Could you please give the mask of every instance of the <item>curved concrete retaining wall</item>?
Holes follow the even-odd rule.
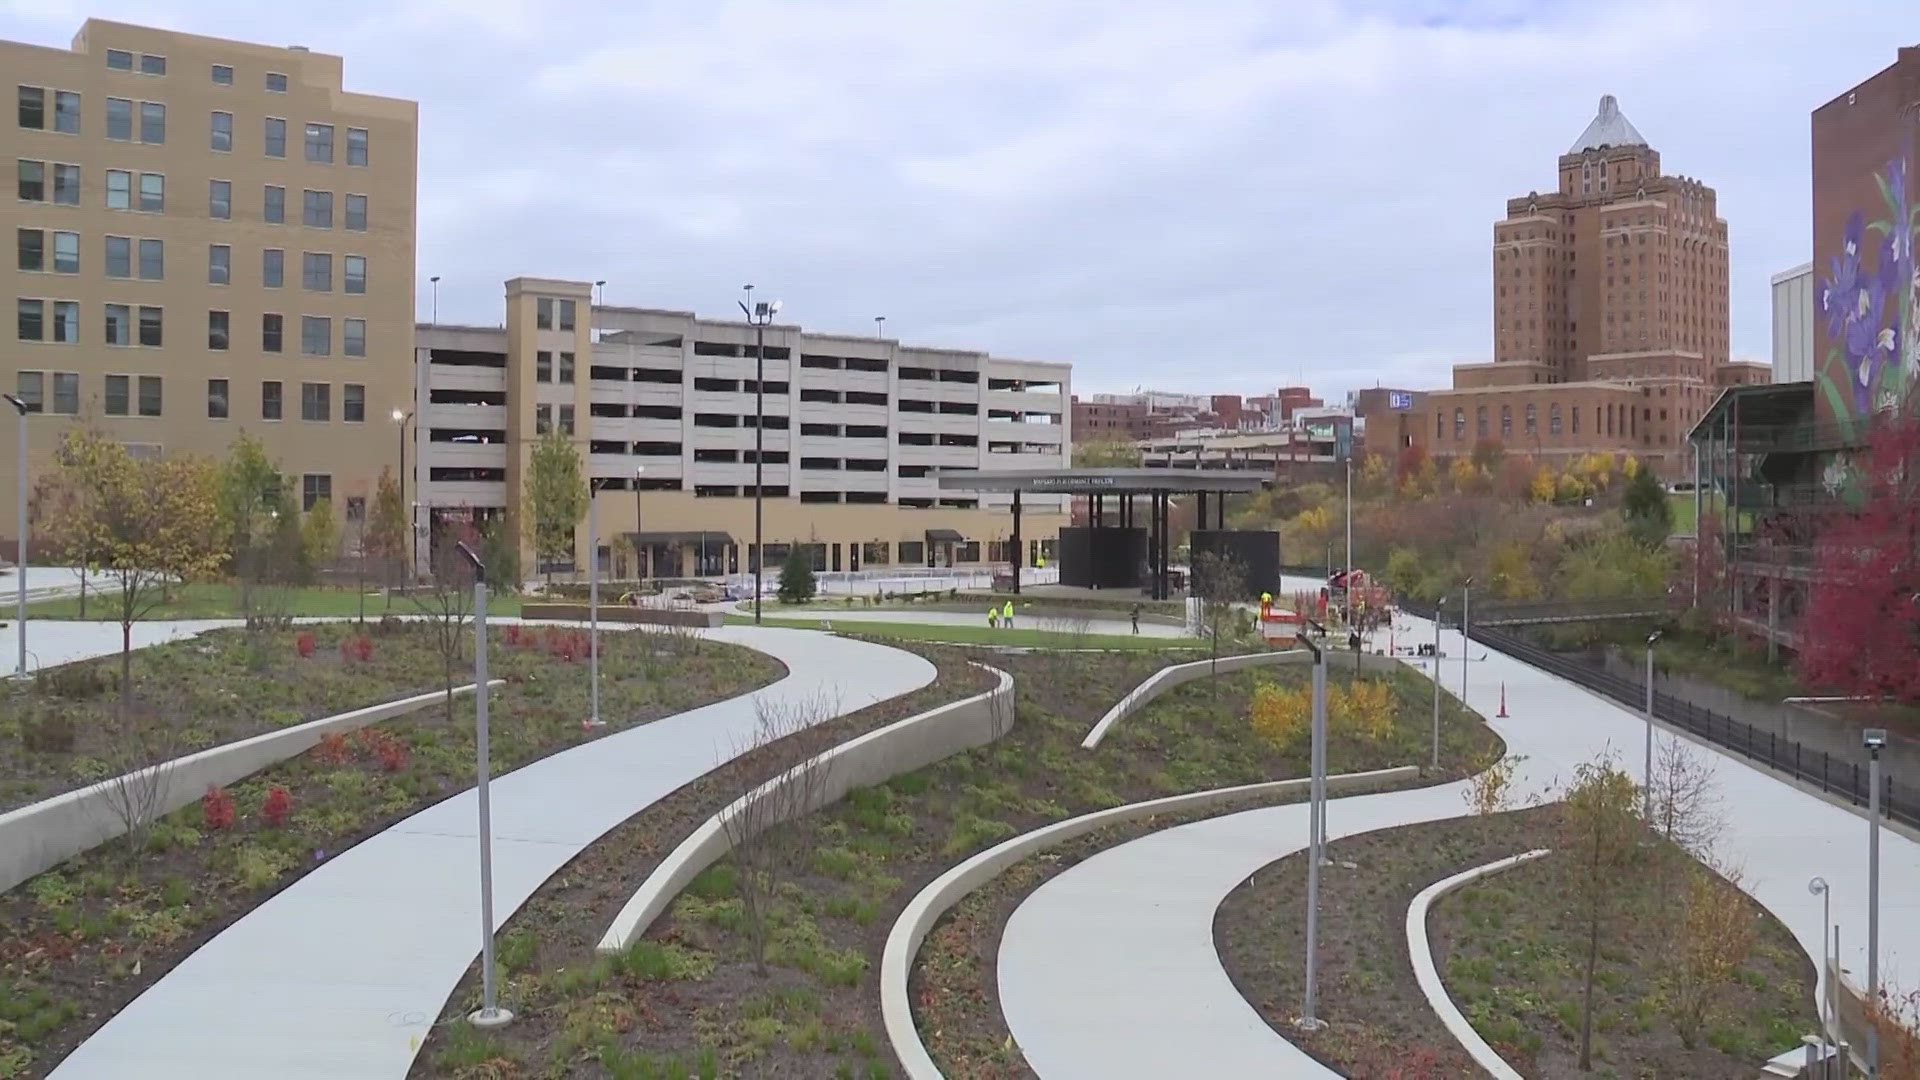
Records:
[[[1406,918],[1406,932],[1410,956],[1419,985],[1437,1016],[1478,1065],[1498,1080],[1523,1080],[1522,1075],[1508,1065],[1474,1029],[1446,992],[1434,962],[1427,927],[1427,916],[1432,903],[1448,893],[1481,878],[1547,855],[1549,850],[1540,848],[1462,872],[1432,884],[1415,896],[1409,906]]]
[[[937,878],[912,899],[895,922],[885,943],[880,973],[883,1019],[888,1038],[909,1080],[944,1080],[924,1046],[913,1020],[908,990],[911,967],[926,934],[951,907],[1018,861],[1092,831],[1166,813],[1190,811],[1243,798],[1308,790],[1309,777],[1183,794],[1111,808],[1064,820],[1007,840],[977,854]],[[1403,767],[1331,776],[1326,781],[1328,793],[1365,785],[1417,777],[1418,767]]]
[[[604,602],[599,607],[599,620],[603,623],[622,623],[713,628],[724,625],[725,612],[717,610],[673,609],[626,605]],[[520,617],[524,620],[552,620],[570,622],[588,622],[592,613],[588,603],[523,603]]]
[[[1137,711],[1169,690],[1185,683],[1208,676],[1215,668],[1215,661],[1205,660],[1165,667],[1151,675],[1102,716],[1082,742],[1084,749],[1096,748],[1114,724]],[[1253,667],[1311,663],[1311,653],[1304,649],[1248,654],[1219,658],[1216,669],[1222,673],[1231,673]],[[1363,652],[1360,663],[1365,670],[1378,671],[1397,665],[1397,660]],[[1328,661],[1330,671],[1340,664],[1351,663],[1352,653],[1329,650]]]
[[[808,813],[839,800],[855,788],[871,786],[998,738],[1012,728],[1014,701],[1014,682],[1007,673],[989,667],[1000,683],[992,690],[909,717],[825,751],[814,760],[830,762],[817,799],[797,812]],[[693,880],[732,849],[722,822],[775,787],[777,778],[736,800],[705,821],[662,860],[615,917],[597,946],[600,952],[619,952],[639,938]]]
[[[325,734],[351,731],[442,702],[446,692],[438,690],[319,719],[204,750],[116,779],[107,780],[0,814],[0,893],[76,855],[123,834],[127,828],[114,807],[117,784],[158,785],[154,817],[162,816],[200,798],[209,786],[224,786],[314,747]],[[454,689],[456,694],[471,693],[472,684]],[[504,680],[490,680],[489,686],[504,686]]]

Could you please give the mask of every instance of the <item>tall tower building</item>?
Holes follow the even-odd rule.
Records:
[[[1549,455],[1621,450],[1660,460],[1679,453],[1685,433],[1724,384],[1766,380],[1765,365],[1729,362],[1728,228],[1717,215],[1715,190],[1695,179],[1663,174],[1659,156],[1609,95],[1601,97],[1596,114],[1557,164],[1558,190],[1511,198],[1493,236],[1493,362],[1455,366],[1454,389],[1429,395],[1428,408],[1448,408],[1450,417],[1432,417],[1423,428],[1435,453],[1451,453],[1456,443],[1499,440],[1508,450]]]
[[[341,58],[304,49],[243,43],[89,19],[66,49],[0,41],[0,59],[15,106],[0,124],[0,160],[17,191],[0,212],[9,253],[0,265],[0,289],[10,316],[0,386],[32,406],[30,464],[40,474],[60,438],[79,424],[95,425],[139,453],[222,455],[242,430],[260,438],[308,505],[327,499],[340,517],[361,511],[383,466],[398,469],[399,436],[389,415],[412,408],[417,118],[416,103],[346,91]],[[15,470],[0,470],[0,506],[14,506]],[[13,533],[9,510],[0,537]]]

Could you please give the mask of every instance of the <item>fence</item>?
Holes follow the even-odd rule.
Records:
[[[1865,760],[1847,760],[1823,751],[1807,751],[1797,742],[1656,690],[1652,708],[1657,718],[1791,777],[1818,786],[1821,791],[1843,797],[1858,807],[1869,803],[1868,768]],[[1646,706],[1645,683],[1617,675],[1542,648],[1509,633],[1475,625],[1470,632],[1472,639],[1522,662],[1565,679],[1639,712]],[[1920,790],[1897,781],[1883,770],[1881,802],[1889,819],[1920,828]],[[1434,618],[1434,606],[1403,598],[1400,609],[1421,618]]]

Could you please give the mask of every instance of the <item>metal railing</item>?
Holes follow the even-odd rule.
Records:
[[[1869,803],[1866,761],[1841,758],[1824,751],[1807,750],[1795,741],[1656,690],[1652,701],[1655,717],[1797,780],[1818,786],[1822,792],[1839,796],[1859,807]],[[1646,693],[1644,682],[1620,676],[1539,647],[1507,632],[1477,624],[1470,629],[1470,638],[1513,658],[1609,698],[1638,713],[1645,707]],[[1920,791],[1882,772],[1882,806],[1889,819],[1920,828]],[[1434,618],[1434,606],[1406,599],[1399,604],[1404,612],[1424,618]]]

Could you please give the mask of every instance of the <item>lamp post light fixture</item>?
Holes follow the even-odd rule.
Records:
[[[765,379],[765,330],[782,306],[780,301],[752,301],[753,284],[742,287],[747,297],[738,304],[756,330],[756,374],[754,530],[753,558],[754,584],[753,612],[755,624],[761,624],[763,574],[765,558],[763,534]]]
[[[873,318],[876,325],[876,338],[884,339],[884,325],[886,321],[886,316],[877,316]]]
[[[432,296],[431,307],[431,320],[436,326],[438,322],[437,311],[437,300],[438,284],[441,278],[438,274],[430,277],[431,292]]]
[[[490,767],[487,612],[487,591],[484,563],[466,542],[458,541],[455,548],[472,569],[474,575],[476,754],[480,896],[483,937],[482,957],[483,995],[482,1007],[469,1015],[469,1021],[477,1027],[497,1027],[512,1021],[512,1012],[498,1007],[495,969],[490,814]]]
[[[595,307],[604,306],[604,288],[606,281],[602,279],[594,281],[594,285],[597,292],[597,298],[595,301]]]
[[[23,678],[27,675],[27,603],[28,515],[28,415],[31,410],[23,399],[12,394],[0,394],[10,404],[17,410],[18,432],[16,581],[17,589],[17,656],[16,675]]]
[[[1863,731],[1863,742],[1869,753],[1869,855],[1868,878],[1868,1002],[1875,1011],[1881,1007],[1881,986],[1879,976],[1880,864],[1880,841],[1882,806],[1880,775],[1880,754],[1887,744],[1888,734],[1885,728],[1870,728]],[[1878,1021],[1872,1021],[1867,1028],[1869,1077],[1879,1077],[1880,1067]]]
[[[1326,731],[1326,658],[1324,649],[1308,635],[1302,635],[1301,640],[1313,654],[1310,768],[1309,849],[1307,892],[1305,980],[1303,1011],[1297,1023],[1302,1030],[1316,1031],[1324,1025],[1317,1015],[1317,965],[1318,909],[1320,872],[1324,854],[1325,765],[1324,746]],[[1306,626],[1324,633],[1324,628],[1308,620]]]
[[[584,723],[589,730],[605,726],[600,707],[599,650],[600,643],[598,622],[599,598],[599,536],[597,526],[597,494],[601,484],[589,477],[589,505],[588,510],[589,546],[590,666],[590,718]]]
[[[1808,883],[1808,892],[1822,898],[1822,935],[1823,949],[1822,964],[1818,983],[1823,989],[1820,1002],[1821,1042],[1823,1049],[1831,1037],[1832,1021],[1829,1006],[1833,992],[1829,947],[1831,922],[1830,913],[1831,894],[1829,885],[1823,877],[1815,876]]]
[[[1646,654],[1644,716],[1645,723],[1643,781],[1643,815],[1650,826],[1653,819],[1653,777],[1654,679],[1654,647],[1664,631],[1655,630],[1646,640]]]

